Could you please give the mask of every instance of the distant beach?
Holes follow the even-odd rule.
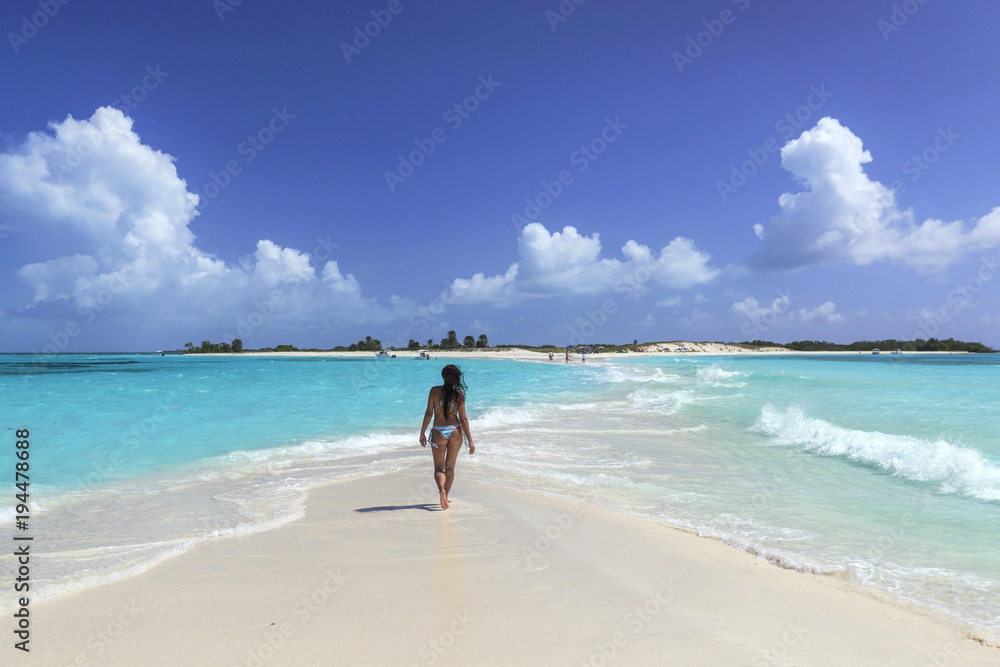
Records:
[[[769,347],[751,348],[719,342],[698,342],[675,341],[666,343],[644,345],[640,352],[612,353],[592,351],[586,352],[592,361],[601,360],[657,356],[714,355],[720,356],[731,355],[848,355],[871,354],[872,350],[862,351],[797,351],[779,347]],[[494,348],[431,349],[426,351],[431,358],[478,359],[508,360],[512,359],[533,360],[548,360],[548,353],[515,347]],[[271,352],[243,351],[239,356],[319,356],[349,358],[369,358],[376,354],[368,351],[305,351]],[[417,353],[412,350],[395,350],[388,353],[399,359],[413,358]],[[908,355],[943,354],[968,354],[964,352],[937,352],[908,351],[899,353]],[[571,348],[571,354],[575,361],[580,361],[580,351]],[[209,353],[197,356],[234,356],[233,354]],[[554,353],[554,361],[563,361],[561,353]],[[892,354],[894,350],[880,350],[880,354]]]

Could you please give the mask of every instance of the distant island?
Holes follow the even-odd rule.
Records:
[[[277,352],[378,352],[384,349],[431,350],[442,351],[522,349],[537,352],[562,352],[568,349],[585,349],[589,351],[617,353],[658,351],[677,343],[655,342],[640,343],[635,339],[632,344],[600,343],[568,346],[546,345],[504,344],[490,346],[486,334],[481,334],[478,339],[467,336],[460,342],[455,331],[450,331],[447,337],[435,342],[431,339],[422,344],[411,338],[406,348],[384,347],[380,340],[369,336],[355,343],[327,348],[301,348],[288,344],[256,349],[245,349],[241,338],[228,342],[213,343],[207,340],[196,346],[190,342],[173,353],[182,354],[206,354],[254,352],[258,353]],[[869,352],[873,350],[912,352],[938,352],[993,353],[997,351],[979,342],[964,342],[953,338],[943,339],[930,338],[905,341],[890,339],[872,341],[866,340],[845,344],[808,340],[779,343],[761,340],[722,343],[705,341],[696,344],[721,346],[749,351],[761,350],[799,352],[843,352],[848,351]]]
[[[384,349],[395,350],[400,348],[391,347],[385,348],[380,340],[367,335],[366,338],[346,346],[340,345],[330,348],[299,348],[293,345],[285,344],[253,350],[244,348],[242,340],[238,338],[229,343],[213,343],[207,340],[203,341],[199,347],[190,342],[186,343],[183,349],[176,350],[175,353],[192,354],[258,352],[348,352],[363,351],[378,352]],[[449,331],[448,336],[436,343],[431,339],[422,344],[411,338],[405,349],[416,351],[421,349],[448,350],[475,349],[490,349],[487,334],[481,334],[478,339],[468,336],[460,343],[455,331]]]
[[[942,340],[931,338],[926,340],[902,341],[891,339],[872,341],[859,341],[845,345],[822,341],[814,341],[808,340],[791,342],[783,345],[767,341],[756,340],[739,344],[746,347],[783,347],[792,351],[869,351],[876,349],[892,351],[897,349],[906,352],[950,352],[993,353],[995,350],[979,342],[965,342],[950,338]]]

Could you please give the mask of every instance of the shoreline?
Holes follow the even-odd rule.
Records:
[[[165,664],[327,664],[334,654],[350,664],[596,664],[614,657],[626,664],[662,664],[667,654],[686,664],[770,664],[776,661],[803,664],[995,664],[1000,654],[953,619],[835,576],[812,575],[780,568],[714,539],[701,538],[689,530],[630,517],[576,502],[470,481],[458,475],[450,511],[438,510],[428,470],[414,466],[404,471],[326,484],[308,490],[304,517],[264,532],[209,540],[140,574],[37,602],[33,609],[32,651],[26,664],[134,664],[134,655],[156,653]]]
[[[896,354],[891,351],[881,351],[880,355],[874,355],[869,351],[795,351],[776,348],[747,349],[719,343],[679,343],[689,348],[688,352],[669,351],[650,351],[622,353],[588,353],[589,358],[596,361],[652,357],[704,357],[727,356],[821,356],[825,355],[884,356],[936,355],[971,354],[964,351],[949,352],[935,351],[912,351]],[[493,349],[430,350],[431,359],[479,359],[548,361],[548,353],[519,348]],[[317,357],[374,359],[375,352],[343,351],[245,352],[237,353],[204,353],[172,355],[168,356],[202,357]],[[406,359],[417,359],[411,350],[398,350],[392,352],[397,360]],[[565,362],[562,353],[554,353],[553,362]],[[579,359],[580,353],[571,351],[571,360]]]

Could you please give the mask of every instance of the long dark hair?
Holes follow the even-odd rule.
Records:
[[[467,389],[462,371],[455,365],[450,364],[444,367],[441,372],[443,381],[442,408],[444,417],[447,418],[451,402],[457,396],[455,412],[457,415],[457,406],[464,400]]]

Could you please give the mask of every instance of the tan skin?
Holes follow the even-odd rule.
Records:
[[[474,454],[475,448],[470,433],[468,420],[466,416],[464,398],[459,394],[453,397],[453,401],[458,403],[457,413],[450,408],[446,414],[447,405],[442,405],[435,410],[434,405],[442,400],[443,386],[436,386],[431,388],[419,438],[421,446],[426,446],[427,440],[425,433],[433,417],[433,426],[459,425],[447,440],[436,430],[431,430],[431,443],[437,446],[432,448],[435,481],[438,487],[442,509],[448,509],[449,505],[448,495],[453,484],[455,463],[463,442],[463,432],[469,443],[469,453]]]

